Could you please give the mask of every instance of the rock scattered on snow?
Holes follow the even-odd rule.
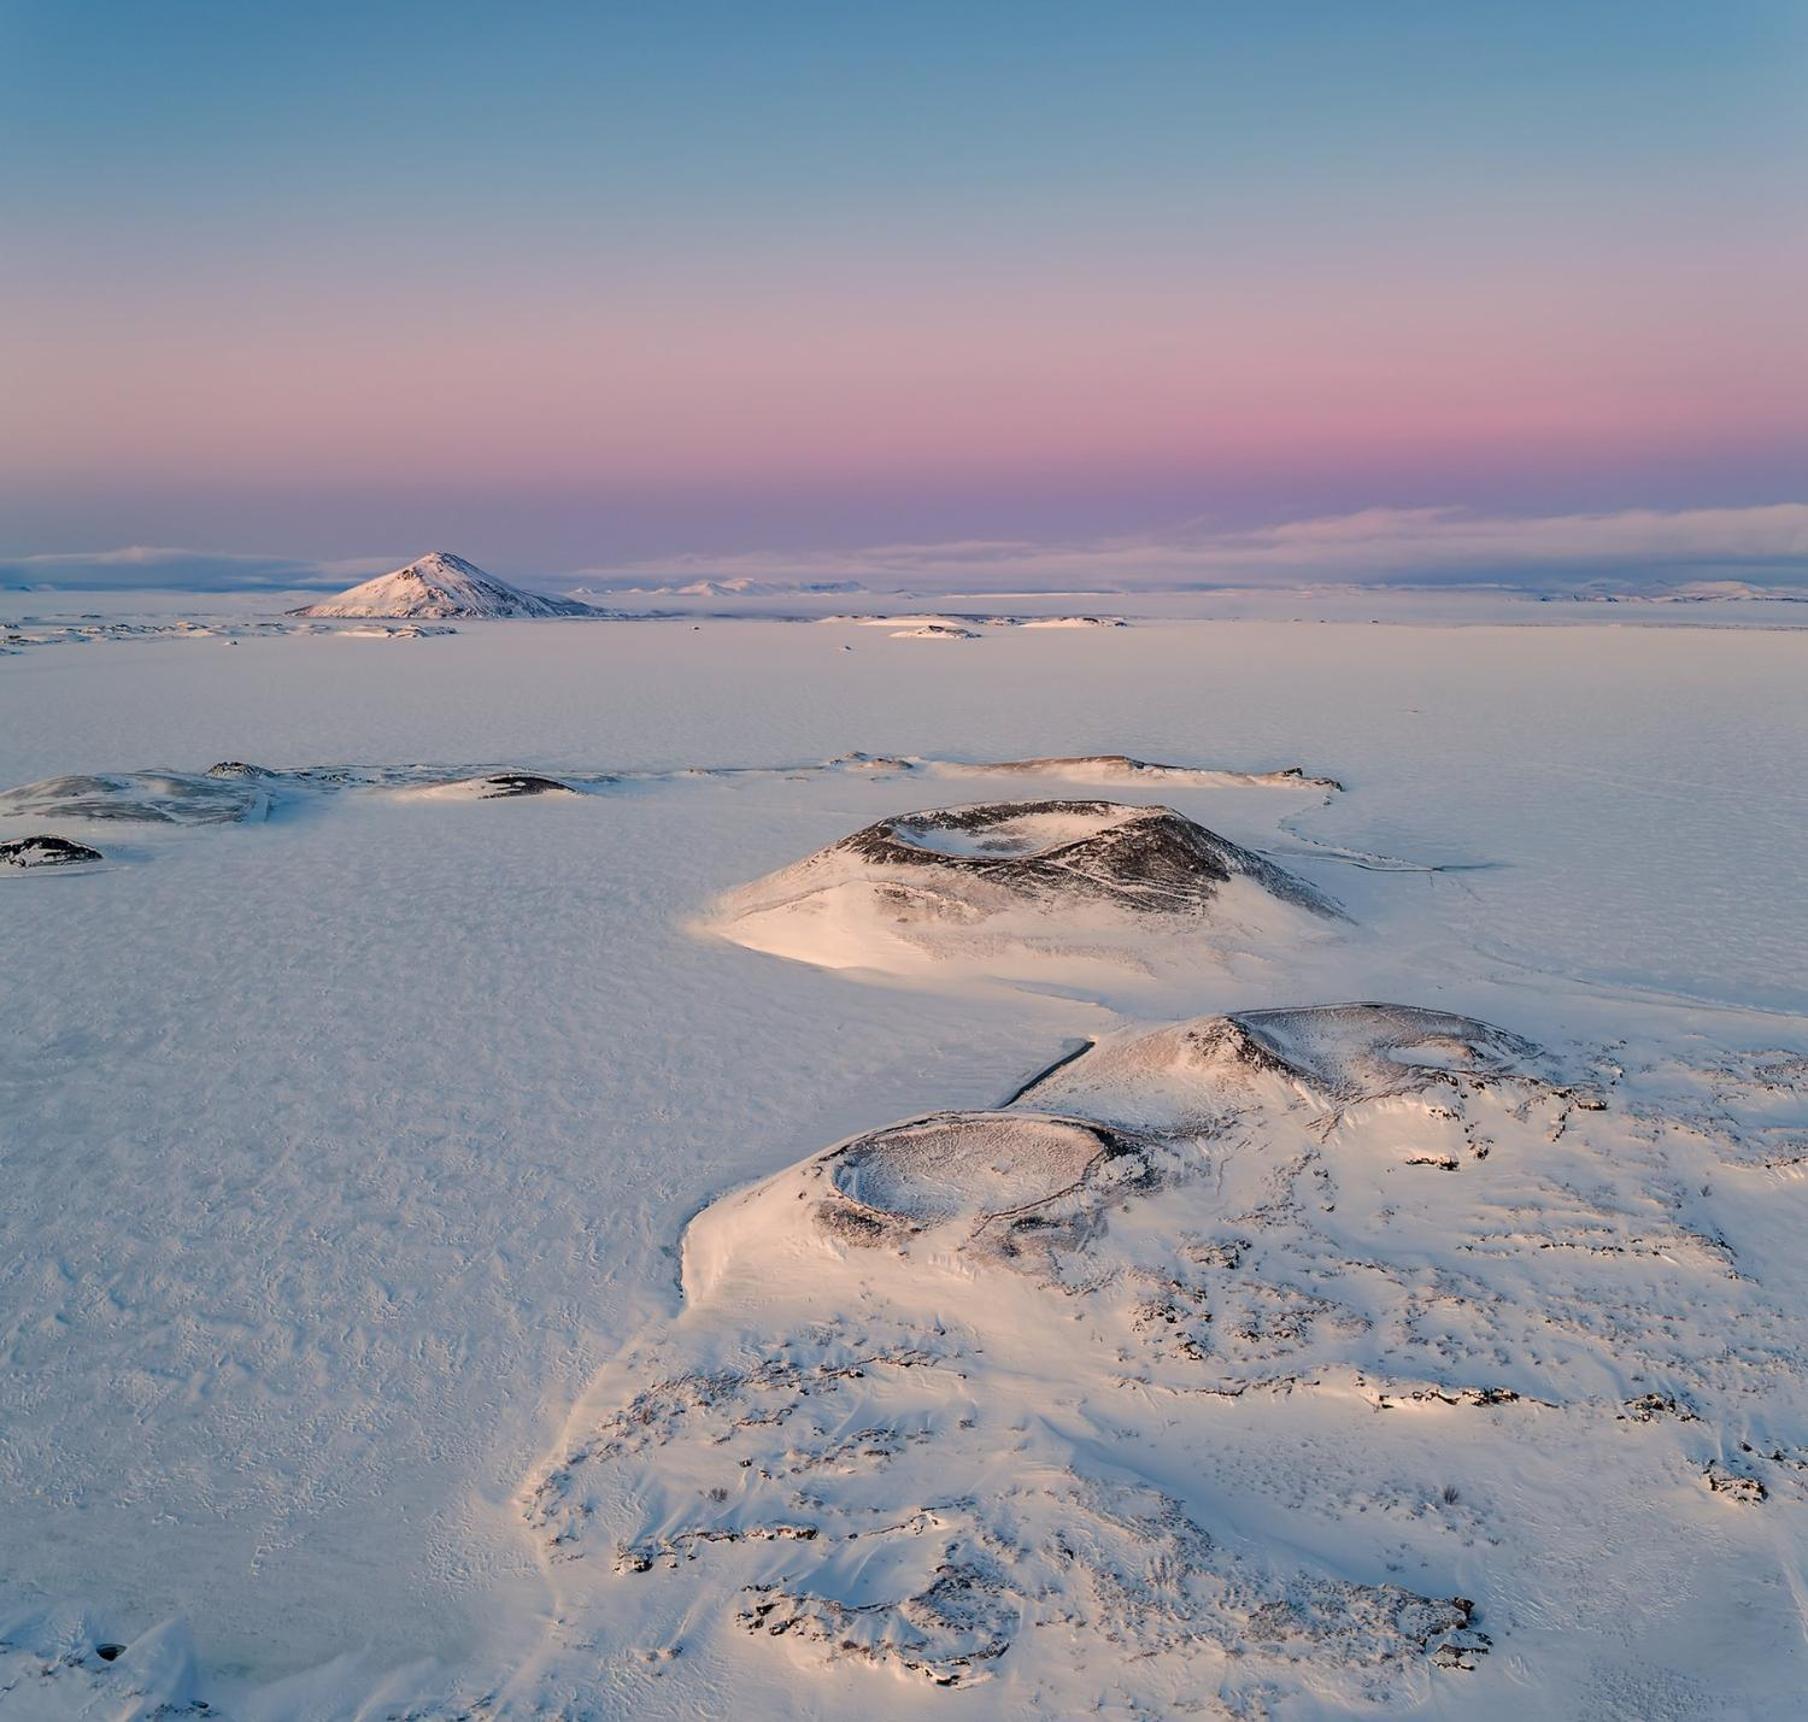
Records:
[[[411,798],[438,800],[489,800],[549,796],[561,797],[578,795],[579,791],[565,782],[535,773],[511,771],[408,784],[402,792]]]
[[[1703,1474],[1710,1492],[1737,1503],[1748,1505],[1762,1504],[1767,1498],[1768,1492],[1764,1484],[1758,1477],[1716,1461],[1709,1464]]]
[[[758,1644],[781,1640],[808,1663],[880,1669],[939,1688],[1006,1680],[1010,1697],[1057,1691],[1075,1714],[1108,1703],[1129,1660],[1152,1707],[1205,1687],[1232,1713],[1287,1714],[1295,1702],[1410,1708],[1489,1652],[1484,1610],[1457,1581],[1536,1568],[1550,1533],[1516,1509],[1517,1494],[1612,1487],[1614,1534],[1659,1543],[1676,1532],[1675,1466],[1690,1463],[1711,1495],[1755,1506],[1808,1468],[1800,1445],[1725,1464],[1715,1429],[1792,1417],[1792,1380],[1775,1362],[1803,1352],[1801,1323],[1693,1212],[1685,1194],[1724,1150],[1691,1121],[1660,1135],[1638,1106],[1603,1103],[1591,1072],[1497,1026],[1440,1010],[1366,1003],[1251,1011],[1109,1036],[1050,1067],[1000,1110],[937,1112],[853,1137],[702,1210],[683,1235],[684,1312],[612,1365],[524,1502],[559,1577],[561,1615],[578,1636],[622,1605],[611,1586],[634,1584],[640,1620],[675,1636],[733,1624]],[[1402,1169],[1445,1156],[1462,1176],[1412,1179]],[[1626,1381],[1667,1383],[1627,1400]]]

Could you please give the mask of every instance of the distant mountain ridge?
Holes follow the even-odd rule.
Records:
[[[705,578],[683,583],[648,584],[624,579],[601,585],[581,586],[574,590],[590,593],[602,592],[647,595],[702,597],[742,597],[858,593],[868,590],[861,582],[854,580],[763,580],[745,576],[720,579]]]
[[[575,599],[557,598],[524,591],[491,575],[455,554],[436,550],[399,569],[355,585],[334,598],[290,611],[295,616],[321,618],[497,619],[593,616],[603,612]]]

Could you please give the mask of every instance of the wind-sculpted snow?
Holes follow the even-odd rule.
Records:
[[[826,966],[911,972],[948,961],[1008,974],[1022,958],[1137,963],[1152,927],[1182,934],[1203,932],[1231,950],[1308,937],[1343,918],[1337,906],[1304,881],[1166,807],[1141,807],[1103,801],[1051,800],[936,809],[886,818],[722,899],[709,923],[722,935],[752,948]]]
[[[269,799],[268,819],[194,826],[7,813],[0,843],[55,834],[107,860],[7,873],[0,1044],[0,1722],[148,1715],[205,1701],[222,1718],[945,1718],[1640,1717],[1782,1722],[1798,1716],[1808,1493],[1807,1025],[1800,1013],[1800,634],[1275,626],[983,634],[944,651],[858,626],[487,624],[424,640],[405,621],[252,621],[248,598],[205,628],[28,617],[24,655],[0,657],[0,785],[150,766]],[[908,807],[1094,798],[1163,804],[1342,898],[1351,926],[1223,884],[1197,919],[1076,900],[960,930],[931,987],[874,987],[685,932],[713,896]],[[1364,997],[1436,1010],[1295,1013],[1272,1008]],[[1016,606],[1014,597],[897,597],[873,608]],[[488,779],[542,777],[575,793],[490,797]],[[1023,938],[1055,954],[1006,990]],[[1678,708],[1679,682],[1712,699],[1713,724]]]
[[[9,1713],[6,1702],[25,1685],[28,1707],[36,1699],[36,1716],[50,1718],[120,1717],[135,1722],[206,1715],[212,1707],[199,1697],[201,1683],[191,1633],[181,1621],[164,1622],[125,1644],[109,1639],[86,1608],[54,1605],[0,1613],[0,1712]],[[30,1707],[16,1710],[21,1717],[33,1715]]]
[[[1808,1332],[1791,1257],[1773,1258],[1778,1288],[1723,1235],[1709,1191],[1737,1156],[1723,1133],[1671,1112],[1679,1069],[1645,1073],[1672,1098],[1653,1108],[1613,1059],[1551,1056],[1511,1031],[1447,1012],[1385,1003],[1255,1011],[1115,1035],[1058,1064],[999,1111],[938,1113],[855,1137],[702,1211],[683,1238],[684,1312],[610,1367],[524,1502],[558,1577],[561,1619],[548,1669],[623,1608],[647,1639],[765,1679],[773,1667],[882,1669],[932,1688],[998,1681],[995,1714],[1169,1713],[1208,1694],[1217,1715],[1291,1715],[1302,1702],[1402,1712],[1439,1680],[1470,1678],[1528,1622],[1517,1573],[1538,1573],[1537,1618],[1603,1623],[1648,1609],[1649,1563],[1604,1567],[1600,1552],[1757,1537],[1780,1499],[1808,1507]]]
[[[603,771],[574,772],[555,776],[514,768],[487,766],[402,765],[398,766],[326,766],[279,769],[225,760],[208,768],[209,778],[243,778],[258,781],[277,796],[296,799],[355,791],[387,791],[413,798],[466,801],[586,794],[622,782],[620,775]]]
[[[174,772],[138,771],[91,775],[72,775],[48,779],[0,793],[0,817],[25,816],[176,825],[226,824],[262,819],[269,811],[270,797],[260,782],[251,778],[216,778],[210,775]]]
[[[507,768],[425,766],[269,768],[239,760],[226,760],[200,773],[141,771],[60,777],[0,792],[0,818],[27,816],[185,826],[234,824],[262,820],[276,808],[300,806],[349,791],[391,791],[407,797],[457,802],[569,796],[596,791],[621,781],[614,773],[578,773],[566,778]]]

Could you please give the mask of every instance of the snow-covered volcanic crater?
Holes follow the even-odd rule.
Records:
[[[950,962],[1001,974],[1014,973],[1024,958],[1049,957],[1135,963],[1145,959],[1152,930],[1192,932],[1217,943],[1222,954],[1322,932],[1344,918],[1339,908],[1313,886],[1169,808],[1090,800],[1045,800],[934,809],[883,819],[721,899],[707,925],[749,948],[829,967],[911,972]]]
[[[1395,1715],[1472,1672],[1527,1606],[1503,1573],[1538,1571],[1537,1617],[1613,1619],[1647,1580],[1597,1563],[1601,1520],[1635,1546],[1668,1547],[1681,1527],[1734,1540],[1799,1458],[1737,1451],[1733,1432],[1794,1422],[1804,1320],[1733,1259],[1690,1195],[1722,1164],[1726,1142],[1609,1091],[1618,1071],[1565,1065],[1504,1029],[1442,1011],[1368,1003],[1241,1013],[1116,1034],[1061,1062],[998,1110],[936,1113],[856,1136],[703,1211],[683,1239],[684,1312],[606,1371],[524,1505],[559,1579],[560,1638],[575,1645],[619,1617],[652,1645],[721,1621],[816,1668],[876,1668],[938,1687],[1002,1680],[1001,1709],[1108,1710],[1132,1665],[1141,1714],[1175,1714],[1210,1692],[1222,1716],[1318,1714],[1367,1701]],[[1575,1504],[1572,1472],[1586,1449],[1598,1508]]]
[[[1017,759],[947,758],[963,742],[876,720],[855,733],[723,744],[736,765],[685,764],[655,676],[622,656],[639,738],[598,723],[544,739],[442,714],[369,744],[326,699],[292,732],[207,713],[141,745],[198,767],[225,746],[290,764],[41,775],[110,759],[98,720],[9,767],[0,834],[15,986],[0,1070],[16,1310],[5,1340],[9,1570],[0,1610],[0,1722],[199,1712],[246,1722],[380,1714],[466,1722],[557,1716],[1172,1717],[1792,1717],[1800,1711],[1800,1560],[1808,1502],[1808,1267],[1800,1247],[1808,1116],[1801,1020],[1634,992],[1578,947],[1627,904],[1587,861],[1674,827],[1693,869],[1667,915],[1692,987],[1714,973],[1696,863],[1747,866],[1787,930],[1787,812],[1733,845],[1701,761],[1553,798],[1569,832],[1544,852],[1517,850],[1530,795],[1496,740],[1525,680],[1503,690],[1460,773],[1428,755],[1339,759],[1359,793],[1301,772],[1153,763],[1061,722],[995,736]],[[608,629],[463,630],[455,654],[591,651],[622,641]],[[436,1030],[409,1042],[409,1081],[371,1022],[414,1022],[426,1002]],[[735,947],[915,980],[886,990]],[[1328,732],[1363,705],[1353,671],[1313,717]],[[998,687],[979,664],[966,737],[981,736]],[[1534,763],[1554,781],[1586,699]],[[966,793],[1026,799],[897,812]],[[1175,650],[1112,695],[1127,708]],[[1288,757],[1262,728],[1250,766]],[[1423,1003],[1308,1003],[1373,992]],[[845,753],[860,738],[921,753]]]

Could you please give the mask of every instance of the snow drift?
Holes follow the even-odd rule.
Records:
[[[98,821],[183,825],[225,824],[262,819],[269,809],[269,793],[255,777],[152,771],[59,776],[0,792],[0,817],[30,815]]]

